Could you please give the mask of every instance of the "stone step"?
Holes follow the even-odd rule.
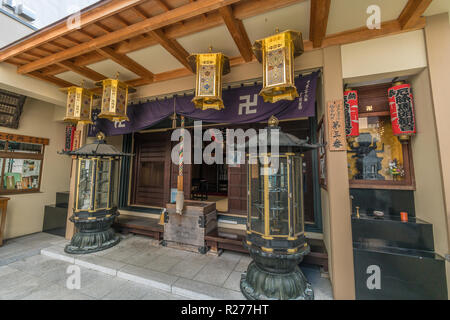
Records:
[[[68,213],[67,209],[68,208],[60,207],[55,204],[56,205],[49,205],[45,206],[44,212],[43,231],[47,231],[56,229],[61,228],[65,228],[67,220],[67,213]]]
[[[353,242],[366,242],[370,240],[373,243],[377,242],[380,247],[392,247],[430,251],[434,251],[434,244],[433,229],[432,225],[411,217],[409,222],[403,222],[396,218],[375,218],[362,215],[361,218],[352,217],[352,224]]]
[[[56,195],[56,206],[60,207],[64,207],[66,208],[68,207],[69,197],[69,192],[57,192]]]
[[[354,243],[354,262],[355,276],[356,298],[362,300],[448,300],[447,292],[445,264],[445,260],[434,252],[387,247],[382,247],[367,242],[365,243]]]
[[[64,247],[61,245],[42,249],[40,254],[58,260],[64,261],[113,276],[161,290],[163,290],[181,296],[192,299],[216,300],[220,299],[231,300],[245,300],[244,296],[239,292],[175,276],[164,273],[125,264],[126,263],[110,260],[98,255],[71,255],[64,252]]]

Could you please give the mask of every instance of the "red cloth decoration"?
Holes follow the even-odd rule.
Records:
[[[413,98],[411,86],[410,84],[401,84],[389,88],[388,93],[393,133],[396,136],[412,136],[416,134],[416,130],[415,115]]]
[[[359,116],[358,95],[357,91],[353,90],[348,90],[344,92],[344,108],[345,112],[346,132],[346,137],[352,137],[359,136]]]
[[[66,126],[66,132],[65,151],[73,151],[75,131],[76,131],[76,126],[71,125],[67,125],[69,126]]]

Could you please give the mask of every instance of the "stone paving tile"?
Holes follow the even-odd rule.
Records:
[[[37,291],[41,290],[50,285],[51,284],[37,277],[20,271],[17,271],[0,277],[0,300],[15,300],[20,299]]]
[[[234,270],[237,265],[239,261],[239,259],[224,259],[220,257],[211,257],[207,265],[213,267],[227,269]]]
[[[128,264],[140,267],[144,267],[148,265],[162,253],[157,250],[158,249],[150,249],[145,252],[131,257],[127,260],[127,264]]]
[[[224,288],[236,291],[240,291],[240,282],[242,274],[241,272],[237,272],[233,271],[225,282],[223,286]]]
[[[173,294],[168,293],[164,292],[160,292],[153,290],[149,292],[146,295],[140,299],[143,300],[191,300],[191,299]]]
[[[163,272],[168,272],[171,268],[177,264],[182,261],[182,258],[166,256],[164,255],[160,255],[156,257],[156,258],[152,260],[146,265],[143,267],[154,271]]]
[[[250,263],[251,263],[251,259],[241,259],[236,266],[235,265],[234,271],[239,272],[246,272]]]
[[[130,236],[117,246],[99,253],[87,255],[67,255],[63,250],[68,241],[56,236],[36,234],[9,242],[9,247],[0,248],[0,266],[2,255],[14,263],[0,268],[0,299],[63,299],[79,300],[100,299],[117,300],[130,299],[161,300],[190,298],[195,299],[244,299],[239,288],[241,274],[246,270],[251,259],[248,255],[226,251],[220,257],[200,254],[159,246],[156,241],[143,237]],[[307,278],[313,285],[316,299],[332,299],[331,286],[329,280],[320,277],[320,269],[302,268]],[[68,278],[67,267],[77,261],[81,268],[81,290],[70,290],[65,287]],[[52,257],[40,255],[29,257],[38,253],[40,246]],[[85,268],[85,266],[119,276],[113,277],[101,272]]]
[[[208,284],[197,281],[181,278],[172,286],[172,293],[178,295],[189,298],[197,300],[207,300],[211,299],[218,300],[245,300],[244,296],[239,292]]]
[[[0,277],[5,276],[9,274],[17,271],[17,269],[14,269],[9,266],[1,266],[0,269]]]
[[[171,290],[171,286],[178,280],[177,276],[167,274],[147,269],[129,265],[127,265],[118,272],[117,276],[120,278],[144,285],[146,285],[162,290],[170,292]]]
[[[111,276],[116,276],[119,269],[126,265],[125,263],[120,261],[116,261],[108,259],[103,256],[80,255],[76,257],[74,263],[79,266],[93,270],[99,271],[107,274]]]
[[[142,250],[134,248],[122,247],[114,251],[107,254],[103,255],[103,257],[108,259],[118,261],[125,262],[129,260],[132,257],[139,254]]]
[[[81,293],[77,290],[70,290],[61,286],[53,284],[40,290],[35,291],[32,293],[22,298],[22,300],[80,300],[91,300],[94,298]]]
[[[174,265],[171,269],[168,270],[168,273],[171,274],[181,277],[189,279],[193,279],[205,266],[207,262],[198,262],[186,260],[181,260],[178,264]]]
[[[25,272],[29,274],[40,276],[41,275],[48,272],[52,272],[60,268],[66,269],[69,263],[63,261],[51,259],[45,256],[40,255],[36,255],[13,263],[9,265],[9,267]]]
[[[42,250],[41,251],[41,255],[43,255],[54,259],[63,260],[69,263],[74,263],[76,255],[70,255],[64,251],[64,248],[56,245],[55,246],[49,247]]]
[[[212,264],[208,263],[194,278],[193,280],[199,281],[217,286],[222,286],[228,278],[233,270],[233,268],[217,265],[219,264]]]
[[[112,277],[107,275],[99,274],[96,278],[89,283],[81,286],[80,293],[82,293],[96,299],[100,299],[106,296],[112,292],[116,290],[120,290],[121,287],[127,283],[127,281],[116,277]]]

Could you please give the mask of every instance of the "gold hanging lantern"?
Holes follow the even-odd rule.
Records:
[[[94,94],[90,91],[81,87],[71,86],[73,87],[64,88],[60,89],[67,92],[66,115],[64,119],[65,122],[92,124],[91,118],[91,114]]]
[[[135,91],[131,88],[125,83],[118,80],[118,74],[116,79],[106,79],[95,84],[103,87],[102,101],[101,106],[101,113],[97,116],[100,118],[104,118],[108,119],[112,121],[130,121],[127,115],[128,97],[128,93]]]
[[[260,94],[266,102],[274,103],[281,100],[293,100],[299,96],[295,85],[294,76],[294,58],[300,56],[304,51],[302,36],[301,32],[288,30],[255,42],[253,49],[256,57],[263,65],[263,88]]]
[[[222,76],[228,74],[230,71],[230,67],[229,58],[221,53],[212,53],[212,48],[210,48],[210,53],[202,54],[195,54],[188,57],[188,61],[191,66],[193,71],[196,72],[196,93],[194,99],[191,101],[194,103],[195,107],[204,110],[211,109],[220,110],[224,108],[222,97]]]

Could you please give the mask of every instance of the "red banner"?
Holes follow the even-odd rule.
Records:
[[[344,92],[344,108],[345,112],[346,132],[346,137],[352,137],[359,136],[359,116],[358,95],[357,91],[353,90],[349,90]]]
[[[392,125],[393,132],[395,136],[409,135],[411,136],[416,134],[416,130],[415,115],[412,91],[410,84],[402,84],[395,86],[391,87],[388,91],[390,110]]]

